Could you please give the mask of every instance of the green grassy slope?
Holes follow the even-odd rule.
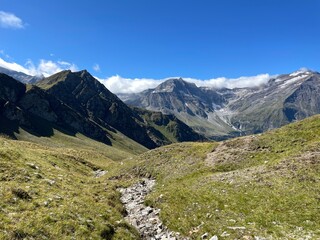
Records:
[[[6,118],[0,117],[0,134],[7,135],[14,139],[28,141],[50,147],[61,148],[81,149],[81,150],[97,152],[113,160],[120,160],[138,154],[142,153],[148,150],[147,148],[143,146],[119,132],[114,132],[106,130],[110,139],[110,146],[90,138],[80,133],[74,133],[61,130],[55,126],[48,126],[49,122],[41,122],[37,123],[37,131],[32,131],[21,127],[13,121],[7,120]],[[50,134],[46,134],[46,130],[43,129],[50,129]],[[41,125],[47,125],[44,127]]]
[[[111,142],[112,142],[112,146],[107,145],[89,138],[79,133],[74,136],[67,135],[55,129],[53,130],[54,134],[50,137],[38,137],[31,134],[27,132],[20,128],[19,130],[19,134],[14,134],[18,140],[23,140],[36,143],[50,147],[58,148],[64,148],[77,149],[82,151],[99,153],[108,158],[114,160],[121,160],[144,152],[148,150],[148,149],[137,143],[120,133],[115,133],[109,132],[112,137]]]
[[[80,145],[76,148],[53,147],[22,141],[15,141],[0,137],[0,239],[112,239],[137,239],[137,233],[129,226],[121,221],[123,217],[123,207],[119,200],[119,194],[116,190],[117,181],[108,180],[121,165],[118,161],[113,161],[104,154],[99,147],[95,151],[88,149],[82,149]],[[96,178],[94,173],[98,169],[104,170],[108,172],[103,176]]]
[[[234,139],[219,143],[190,143],[176,144],[153,150],[136,157],[137,165],[130,170],[137,175],[153,175],[158,181],[155,189],[149,196],[146,202],[161,209],[161,217],[170,228],[194,239],[198,239],[201,235],[207,232],[210,236],[217,235],[221,239],[253,239],[258,236],[270,239],[320,239],[320,234],[320,116],[316,116],[264,134]]]

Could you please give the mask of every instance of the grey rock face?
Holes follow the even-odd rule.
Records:
[[[24,109],[26,109],[31,113],[51,122],[57,122],[58,118],[57,114],[54,112],[52,108],[48,99],[48,97],[44,92],[39,89],[35,88],[29,90],[21,99],[19,102],[21,107]]]
[[[150,192],[155,184],[155,180],[149,179],[143,179],[142,181],[127,188],[122,188],[118,190],[121,192],[121,200],[125,207],[128,214],[125,218],[126,222],[127,221],[138,230],[142,238],[142,239],[155,240],[182,240],[189,239],[178,235],[180,234],[169,230],[166,226],[164,226],[158,215],[160,211],[159,209],[156,209],[149,206],[145,206],[144,203],[145,196]]]

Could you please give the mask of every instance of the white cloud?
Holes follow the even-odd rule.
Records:
[[[0,66],[8,69],[29,74],[29,70],[26,68],[16,63],[12,62],[7,62],[1,58],[0,59]]]
[[[237,78],[228,78],[222,77],[213,79],[205,80],[201,80],[189,78],[185,78],[184,80],[195,83],[197,86],[217,88],[231,88],[229,89],[237,88],[252,87],[256,87],[268,82],[273,77],[268,74],[258,74],[260,75],[252,76],[244,76]]]
[[[36,69],[36,72],[44,75],[45,76],[49,76],[60,71],[68,69],[72,71],[77,71],[77,66],[68,62],[62,61],[55,62],[50,60],[45,60],[41,59],[39,64]]]
[[[106,79],[97,79],[100,80],[111,92],[118,93],[136,93],[150,88],[154,88],[162,82],[165,80],[144,79],[144,78],[140,79],[136,78],[135,79],[125,78],[120,77],[122,76],[117,75],[113,76]]]
[[[38,64],[39,65],[35,65],[31,60],[28,60],[24,66],[21,65],[14,62],[8,62],[0,58],[0,66],[8,69],[16,71],[25,73],[26,74],[34,76],[35,75],[43,75],[46,77],[58,72],[69,69],[69,70],[74,71],[78,71],[78,67],[75,64],[64,61],[60,61],[54,62],[55,61],[41,59]]]
[[[259,74],[261,75],[254,76],[234,78],[227,78],[223,77],[212,79],[207,80],[203,80],[191,78],[182,78],[186,81],[195,83],[198,87],[202,87],[223,88],[223,87],[230,88],[254,87],[259,86],[267,82],[270,78],[275,77],[268,74]],[[99,79],[111,92],[118,93],[135,93],[140,92],[147,89],[154,88],[163,82],[171,78],[155,80],[157,79],[141,79],[137,78],[133,79],[129,78],[124,78],[118,75],[103,79]]]
[[[61,68],[63,70],[68,69],[74,72],[74,71],[78,71],[78,67],[75,64],[64,61],[58,61],[57,63],[50,61],[51,62],[54,64],[59,66],[59,68]],[[43,61],[45,61],[44,59]],[[59,71],[61,71],[60,69]]]
[[[99,64],[96,64],[93,66],[93,70],[97,72],[101,72],[99,71],[101,70]]]
[[[6,12],[2,11],[0,11],[0,26],[4,28],[12,28],[19,29],[24,28],[24,25],[22,20],[18,17],[11,13]]]

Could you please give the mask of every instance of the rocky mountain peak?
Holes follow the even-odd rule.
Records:
[[[38,82],[37,81],[37,85],[41,87],[48,88],[58,83],[58,82],[65,81],[63,80],[67,79],[68,75],[72,73],[70,70],[64,70],[62,71],[57,73],[53,75]]]
[[[301,84],[313,76],[319,75],[319,73],[310,70],[304,69],[302,69],[289,74],[284,74],[277,77],[273,79],[269,80],[269,86],[275,86],[279,88],[279,90],[284,89],[285,89],[296,86]]]
[[[79,73],[81,78],[93,78],[93,76],[85,69],[78,72]]]
[[[187,82],[185,81],[181,78],[176,78],[172,79],[169,79],[166,81],[160,84],[153,92],[153,93],[170,92],[181,92],[190,94],[191,93],[198,90],[197,86],[193,83]]]
[[[102,91],[106,95],[111,95],[111,93],[96,79],[86,70],[79,71],[77,72],[73,72],[69,70],[65,70],[55,74],[38,82],[37,85],[42,88],[46,89],[50,89],[50,91],[70,91],[76,94],[81,93],[83,96],[86,92],[86,95],[91,96],[96,94],[100,94]]]
[[[291,73],[291,74],[288,75],[293,77],[296,76],[303,74],[311,74],[315,73],[315,72],[311,70],[306,68],[301,68],[303,69],[300,69]]]

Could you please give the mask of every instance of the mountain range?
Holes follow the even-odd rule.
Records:
[[[179,141],[195,141],[205,139],[196,133],[189,127],[175,117],[153,112],[130,108],[101,84],[101,83],[84,70],[79,72],[63,71],[41,80],[34,85],[28,84],[26,85],[5,74],[0,74],[0,119],[1,123],[0,132],[4,133],[13,137],[19,133],[19,128],[23,128],[34,135],[41,136],[52,136],[55,128],[63,132],[72,135],[79,133],[106,144],[111,145],[115,134],[123,134],[123,138],[128,138],[149,149]]]
[[[52,134],[52,128],[59,127],[72,133],[79,132],[91,138],[112,145],[112,135],[118,132],[138,143],[150,149],[175,142],[186,141],[197,141],[206,139],[221,140],[234,137],[259,133],[320,113],[320,73],[308,70],[302,70],[287,74],[280,75],[257,87],[236,88],[232,89],[223,88],[198,87],[193,83],[188,82],[180,78],[169,79],[153,89],[148,89],[139,93],[116,96],[85,70],[77,72],[63,71],[46,78],[42,77],[34,77],[21,73],[1,68],[1,83],[2,92],[0,98],[3,119],[15,120],[17,126],[9,128],[3,126],[1,131],[12,136],[14,131],[20,125],[31,129],[39,134]],[[12,92],[13,99],[9,99],[5,93]],[[34,124],[40,121],[47,121],[42,124]],[[10,79],[8,75],[20,81]],[[21,94],[16,93],[21,88]]]
[[[310,116],[320,113],[320,73],[307,70],[304,70],[278,76],[269,80],[267,83],[257,87],[237,88],[233,89],[221,88],[198,87],[193,83],[187,82],[180,78],[168,80],[162,83],[154,89],[149,89],[137,94],[123,95],[121,97],[127,104],[144,108],[154,111],[160,111],[165,114],[172,114],[192,128],[197,132],[211,139],[216,139],[220,140],[232,137],[260,133],[272,129],[277,128],[294,121],[303,119]]]

